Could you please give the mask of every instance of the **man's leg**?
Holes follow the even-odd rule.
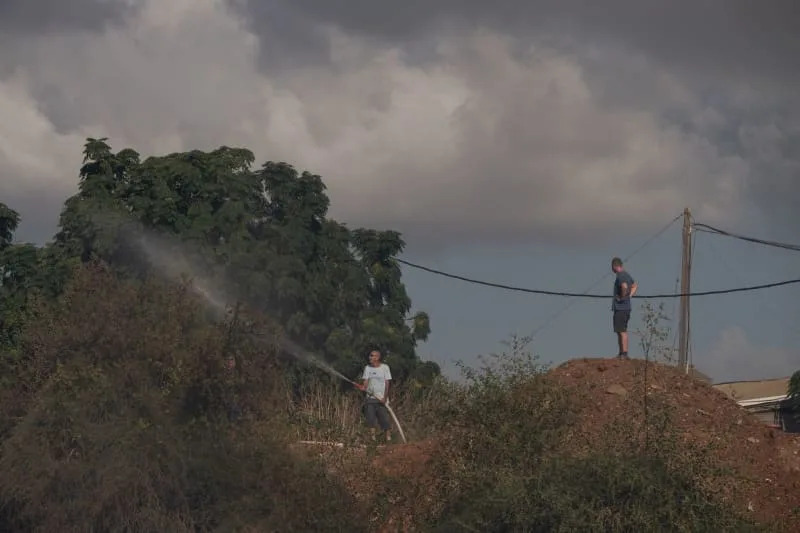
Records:
[[[378,416],[376,412],[378,406],[377,402],[367,400],[365,408],[365,414],[367,425],[369,426],[371,435],[374,441],[376,431],[376,427],[378,424]]]
[[[377,406],[377,417],[381,428],[385,435],[387,441],[391,441],[391,423],[389,419],[389,415],[386,406],[381,404]]]
[[[624,329],[622,333],[623,349],[624,357],[628,358],[628,342],[629,336],[627,330],[629,322],[631,312],[629,310],[624,312]]]
[[[614,330],[616,332],[618,339],[618,349],[619,347],[618,357],[623,358],[628,358],[628,337],[627,328],[630,315],[630,311],[615,311],[613,320]]]

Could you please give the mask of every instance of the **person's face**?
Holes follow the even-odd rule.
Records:
[[[617,265],[612,264],[611,270],[613,271],[611,272],[618,273],[621,269],[621,267]]]
[[[369,354],[369,361],[372,366],[378,366],[380,363],[380,354],[378,351],[374,351]]]

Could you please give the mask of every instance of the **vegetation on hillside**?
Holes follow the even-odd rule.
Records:
[[[664,431],[643,448],[637,438],[614,435],[587,457],[564,453],[574,415],[574,402],[516,338],[509,353],[492,357],[479,369],[464,368],[464,382],[444,380],[435,364],[419,360],[415,347],[431,333],[427,314],[414,313],[394,258],[405,246],[398,232],[349,228],[327,216],[329,203],[321,177],[270,161],[254,171],[251,151],[224,147],[210,152],[193,151],[143,159],[130,148],[114,153],[104,139],[88,139],[77,194],[66,201],[53,243],[38,247],[12,241],[21,217],[8,206],[0,205],[0,531],[271,531],[362,531],[379,529],[393,502],[414,497],[409,521],[420,530],[465,531],[744,531],[749,525],[698,482],[707,463],[682,459]],[[436,443],[424,473],[389,483],[361,456],[337,465],[291,447],[300,438],[361,440],[360,395],[286,355],[283,339],[290,339],[347,375],[356,376],[370,347],[384,351],[397,382],[393,402],[411,439]],[[143,254],[137,238],[143,235],[167,236],[191,261],[194,273],[225,282],[230,301],[242,303],[221,320],[208,312],[190,280],[166,280]],[[370,482],[367,500],[354,496],[355,481]],[[648,329],[653,351],[663,337]],[[669,413],[653,404],[653,420]]]
[[[702,481],[717,470],[710,455],[680,444],[678,436],[670,431],[670,410],[663,404],[652,405],[648,425],[651,439],[642,441],[639,428],[617,425],[600,440],[602,444],[582,452],[572,438],[577,412],[590,399],[576,396],[551,378],[549,369],[525,348],[531,339],[513,337],[508,351],[483,358],[480,368],[463,367],[464,384],[438,389],[441,398],[434,410],[436,445],[424,469],[432,472],[395,487],[396,494],[412,494],[415,501],[431,503],[417,506],[414,513],[417,527],[426,531],[532,531],[573,532],[678,531],[706,532],[759,530],[746,516],[718,500]]]
[[[275,350],[241,341],[232,342],[226,326],[206,322],[187,287],[166,285],[153,279],[141,283],[119,279],[101,265],[91,264],[79,269],[58,300],[34,302],[37,319],[21,335],[20,357],[12,365],[14,380],[3,387],[0,408],[3,440],[0,458],[0,531],[166,531],[233,530],[246,526],[261,530],[339,530],[345,527],[358,531],[357,513],[345,490],[316,463],[294,461],[286,447],[285,391]],[[231,354],[241,363],[229,370],[225,363]],[[237,420],[231,416],[233,407],[243,415]],[[299,507],[315,512],[294,512]]]

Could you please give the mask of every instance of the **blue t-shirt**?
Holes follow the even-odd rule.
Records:
[[[630,274],[624,270],[617,273],[616,279],[614,283],[614,290],[612,304],[612,310],[617,311],[631,311],[631,301],[629,297],[621,300],[617,299],[620,293],[622,283],[627,283],[629,293],[634,281],[634,280]]]

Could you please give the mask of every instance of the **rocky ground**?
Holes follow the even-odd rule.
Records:
[[[708,384],[681,373],[673,367],[654,364],[647,365],[647,381],[645,386],[645,363],[640,360],[579,359],[570,361],[554,369],[552,375],[584,397],[579,424],[574,429],[574,440],[577,446],[589,447],[597,444],[604,431],[623,424],[629,427],[639,427],[644,417],[644,390],[651,406],[666,405],[672,413],[671,422],[682,442],[701,450],[705,448],[720,466],[728,469],[727,473],[709,481],[722,497],[764,521],[784,520],[789,531],[800,531],[800,436],[767,427],[740,407],[731,399]]]
[[[704,482],[721,497],[764,523],[779,523],[779,530],[800,532],[800,436],[784,433],[767,427],[743,410],[732,400],[706,383],[681,373],[673,367],[649,363],[645,378],[645,364],[642,360],[590,359],[574,359],[551,370],[550,376],[573,394],[578,407],[577,420],[569,430],[569,453],[580,454],[600,446],[615,446],[614,439],[634,435],[643,440],[644,403],[646,397],[650,416],[665,411],[658,406],[665,406],[670,418],[674,441],[686,447],[687,454],[707,451],[707,460],[724,469],[722,473],[708,477]],[[435,472],[428,468],[430,459],[436,452],[436,442],[431,441],[347,450],[333,447],[324,452],[337,472],[342,474],[358,499],[385,498],[386,508],[373,517],[376,530],[387,531],[407,530],[409,516],[419,504],[426,504],[425,486],[435,482]],[[662,446],[667,438],[656,428],[650,427],[647,439],[661,439]],[[385,478],[370,476],[370,466],[383,473]],[[393,490],[386,490],[384,483],[394,484]]]

